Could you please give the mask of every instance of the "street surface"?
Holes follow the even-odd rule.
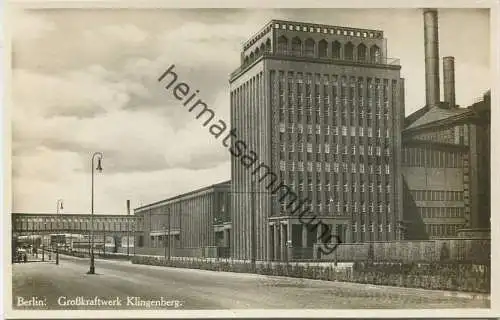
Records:
[[[198,309],[313,309],[406,308],[489,308],[490,300],[445,296],[439,292],[416,289],[372,286],[368,285],[245,274],[218,272],[139,265],[133,265],[128,261],[96,260],[96,275],[87,275],[90,260],[60,255],[60,265],[55,265],[54,261],[22,263],[13,265],[13,307],[18,310],[53,309],[173,309],[181,310]]]

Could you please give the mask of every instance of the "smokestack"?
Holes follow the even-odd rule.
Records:
[[[438,106],[440,101],[440,91],[439,68],[439,51],[438,28],[438,14],[437,9],[424,9],[423,13],[424,17],[424,30],[425,52],[425,66],[426,88],[426,102],[427,106]]]
[[[450,108],[456,107],[455,100],[455,68],[454,57],[449,56],[443,58],[443,82],[444,96],[444,100]]]
[[[127,209],[127,215],[130,215],[130,200],[128,200],[126,201]]]

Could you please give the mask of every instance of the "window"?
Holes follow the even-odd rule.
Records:
[[[347,127],[346,126],[342,126],[342,135],[345,136],[347,135]]]
[[[318,45],[318,54],[320,58],[327,57],[327,50],[328,44],[325,40],[321,40]]]
[[[339,171],[339,164],[338,163],[334,163],[334,172],[338,173]]]
[[[281,160],[280,163],[280,171],[285,171],[285,161]]]
[[[380,49],[378,46],[374,45],[370,48],[370,58],[371,62],[376,63],[380,63],[381,61],[380,53]]]
[[[309,57],[314,57],[314,55],[315,43],[313,39],[307,39],[305,42],[305,55]]]
[[[351,136],[355,136],[356,134],[356,127],[351,127],[351,131],[350,129],[351,133],[350,134]]]
[[[288,39],[284,36],[280,36],[282,37],[279,37],[277,45],[277,49],[278,53],[286,53],[288,50]]]
[[[308,160],[307,165],[307,171],[312,171],[312,162],[309,162]]]
[[[360,44],[359,46],[358,44],[357,52],[358,56],[358,60],[362,61],[366,60],[366,55],[367,49],[365,45],[364,44]]]
[[[352,43],[350,42],[349,42],[345,45],[344,50],[344,58],[347,60],[353,60],[354,47]]]
[[[341,45],[338,41],[334,41],[332,45],[332,58],[335,59],[340,59]]]
[[[302,44],[301,40],[297,37],[295,37],[292,41],[292,53],[295,55],[301,55],[302,51]]]

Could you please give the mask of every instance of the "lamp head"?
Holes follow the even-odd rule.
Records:
[[[97,163],[96,171],[101,172],[102,172],[101,158],[100,157],[96,160],[98,160]]]

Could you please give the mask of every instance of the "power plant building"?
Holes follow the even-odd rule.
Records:
[[[138,225],[138,230],[142,231],[137,236],[136,242],[138,247],[157,248],[164,248],[167,243],[178,253],[183,252],[191,256],[189,250],[206,247],[228,247],[231,235],[229,196],[230,181],[226,181],[150,204],[142,206],[134,210]]]
[[[424,9],[426,105],[405,118],[404,81],[401,77],[399,60],[388,57],[387,43],[383,31],[279,20],[272,20],[242,46],[240,66],[230,75],[231,147],[231,180],[141,207],[134,211],[142,233],[136,240],[139,247],[162,248],[166,240],[178,249],[178,253],[193,256],[196,248],[221,247],[234,259],[255,260],[312,259],[315,246],[332,240],[329,234],[338,236],[343,243],[454,238],[488,238],[490,226],[490,93],[486,93],[480,101],[466,108],[457,106],[455,99],[455,57],[443,57],[443,102],[441,98],[439,69],[440,65],[437,9]],[[312,228],[302,221],[315,220],[324,223]]]
[[[401,134],[404,118],[403,80],[400,76],[399,60],[387,58],[386,40],[382,31],[276,20],[270,22],[256,35],[244,44],[241,60],[242,66],[231,75],[231,123],[238,131],[238,135],[269,169],[278,176],[279,181],[294,191],[300,199],[310,199],[311,213],[329,226],[333,233],[340,234],[343,242],[384,241],[400,238],[402,180],[399,166],[401,150]],[[284,255],[287,247],[303,249],[310,248],[321,239],[324,229],[311,230],[290,213],[286,197],[282,193],[272,194],[268,179],[257,181],[255,191],[250,184],[259,177],[237,158],[232,157],[232,202],[234,241],[232,251],[236,258],[250,259],[254,245],[257,259],[278,259]],[[253,242],[247,233],[254,227],[256,238]]]
[[[485,94],[481,101],[467,108],[460,108],[455,105],[454,57],[443,57],[443,81],[444,101],[440,101],[438,20],[437,9],[425,9],[424,14],[424,21],[426,80],[426,97],[427,105],[406,118],[403,132],[402,169],[404,180],[404,203],[405,239],[424,239],[456,237],[468,230],[473,232],[476,236],[488,236],[489,232],[490,201],[489,197],[490,165],[490,146],[489,130],[490,124],[490,94]]]

